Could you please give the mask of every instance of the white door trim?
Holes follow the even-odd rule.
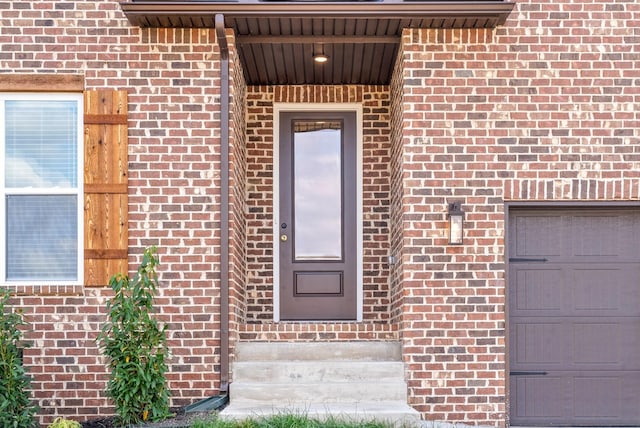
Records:
[[[357,219],[357,252],[356,259],[357,281],[357,323],[363,320],[363,200],[363,184],[362,146],[363,132],[362,128],[363,118],[362,104],[356,103],[274,103],[273,116],[273,230],[273,284],[274,318],[275,323],[280,321],[279,252],[279,227],[280,223],[279,200],[279,145],[280,137],[279,133],[280,119],[280,112],[295,112],[348,111],[356,113],[356,137],[357,149],[356,156],[357,168],[356,175],[357,179],[356,188],[357,199],[356,203]]]

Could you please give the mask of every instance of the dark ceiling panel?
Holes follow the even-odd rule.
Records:
[[[261,47],[258,45],[253,46],[249,45],[244,47],[239,51],[244,55],[244,60],[243,62],[244,66],[245,76],[247,80],[253,82],[252,84],[264,84],[266,81],[266,76],[262,76],[262,80],[260,75],[263,65],[259,61],[260,58],[257,57],[255,50]]]
[[[372,75],[374,66],[375,58],[379,56],[380,53],[374,54],[374,49],[378,47],[375,45],[362,45],[362,59],[359,64],[366,64],[366,66],[362,66],[358,74],[360,76],[358,80],[360,80],[364,83],[370,83],[372,80]]]
[[[359,78],[362,74],[363,64],[363,51],[364,45],[360,44],[354,45],[354,53],[352,61],[352,67],[350,76],[346,76],[345,82],[351,84],[359,82]]]
[[[374,84],[387,84],[397,47],[389,43],[376,43],[374,37],[395,36],[401,34],[402,27],[399,20],[329,19],[314,19],[298,20],[282,19],[266,20],[268,26],[254,19],[236,20],[238,44],[241,50],[251,51],[251,55],[244,55],[245,60],[254,58],[255,63],[251,66],[244,61],[247,81],[251,84],[301,84],[308,83],[331,84],[351,83]],[[243,36],[270,36],[274,34],[287,37],[294,36],[330,36],[330,42],[312,44],[284,43],[258,43],[252,38],[253,43],[243,43]],[[312,62],[314,48],[325,53],[330,59],[327,64],[316,64]],[[371,43],[345,43],[344,37],[361,37]]]
[[[328,45],[327,47],[330,58],[330,63],[325,65],[328,65],[331,70],[332,82],[333,83],[338,80],[337,76],[340,76],[342,71],[344,68],[344,46],[338,45]]]
[[[300,44],[294,44],[292,52],[289,58],[288,57],[290,65],[294,70],[292,82],[296,82],[296,84],[306,81],[307,71],[305,68],[309,61],[305,61],[304,54],[304,45]]]
[[[281,83],[281,79],[285,75],[279,75],[277,70],[275,66],[273,44],[263,45],[263,51],[264,65],[266,72],[267,77],[267,81]]]

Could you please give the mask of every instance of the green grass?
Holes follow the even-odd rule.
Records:
[[[305,415],[296,415],[284,414],[261,418],[257,418],[238,421],[226,421],[218,419],[214,417],[206,420],[201,420],[193,422],[190,428],[389,428],[390,425],[379,422],[370,421],[364,422],[352,422],[334,418],[330,418],[326,420],[320,420],[311,418]]]

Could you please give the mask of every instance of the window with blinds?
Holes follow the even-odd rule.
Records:
[[[82,281],[82,196],[82,98],[81,94],[11,94],[0,94],[0,155],[4,170],[0,178],[0,240],[2,244],[4,257],[0,261],[0,272],[4,283],[35,281],[39,283],[76,284]]]

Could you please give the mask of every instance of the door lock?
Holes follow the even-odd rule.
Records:
[[[280,239],[282,242],[286,242],[288,238],[286,234],[282,234],[280,237]]]

